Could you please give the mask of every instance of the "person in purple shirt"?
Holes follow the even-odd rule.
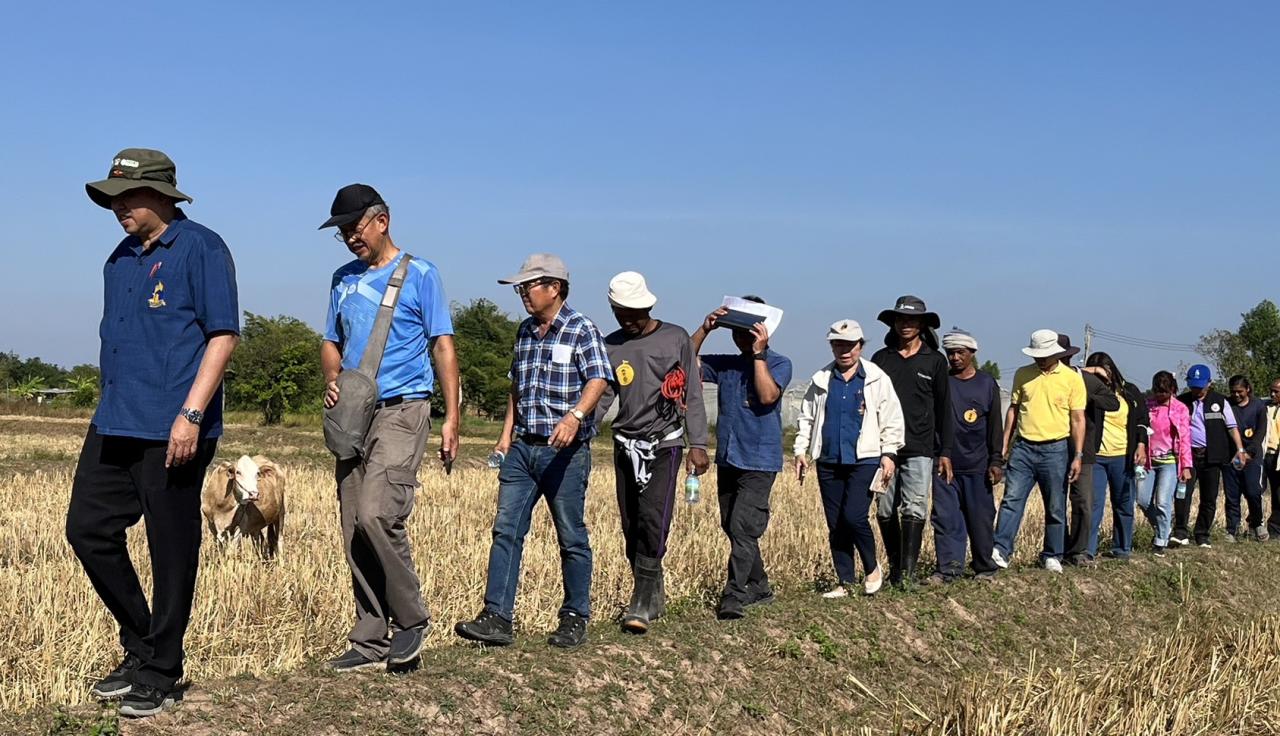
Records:
[[[1246,457],[1234,413],[1227,399],[1211,387],[1212,377],[1209,366],[1197,364],[1190,368],[1185,379],[1189,390],[1178,397],[1191,411],[1190,428],[1194,476],[1187,484],[1187,491],[1184,498],[1175,500],[1174,530],[1169,541],[1184,546],[1189,545],[1191,538],[1188,529],[1191,503],[1197,489],[1200,495],[1194,530],[1194,538],[1197,545],[1203,548],[1210,548],[1211,531],[1223,469],[1236,457],[1243,461]]]

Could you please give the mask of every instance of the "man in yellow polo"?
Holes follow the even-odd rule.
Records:
[[[1066,525],[1066,487],[1079,475],[1086,427],[1085,412],[1087,398],[1085,384],[1080,374],[1059,361],[1065,352],[1058,342],[1058,334],[1051,330],[1037,330],[1031,335],[1030,344],[1022,351],[1036,362],[1018,369],[1015,375],[1010,407],[1007,412],[1004,448],[1006,457],[1005,490],[997,520],[993,558],[997,566],[1005,569],[1013,555],[1014,543],[1032,486],[1038,484],[1045,509],[1044,541],[1041,559],[1045,569],[1057,573],[1062,572],[1061,559],[1064,553]]]

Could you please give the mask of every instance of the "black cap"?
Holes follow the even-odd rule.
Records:
[[[376,190],[369,185],[356,183],[348,185],[340,189],[336,195],[330,210],[332,216],[317,229],[344,225],[358,221],[369,208],[378,205],[385,205],[384,201]]]

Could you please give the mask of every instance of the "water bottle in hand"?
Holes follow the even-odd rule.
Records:
[[[505,454],[503,452],[495,450],[487,457],[487,464],[489,468],[494,469],[500,468],[505,458]]]
[[[1185,481],[1179,480],[1175,493],[1175,498],[1181,500],[1186,498],[1187,492],[1187,485]]]
[[[1146,468],[1140,465],[1135,467],[1134,474],[1135,480],[1140,483],[1144,481],[1148,474]]]
[[[1237,453],[1233,458],[1231,462],[1232,467],[1236,470],[1243,470],[1245,463],[1241,455],[1242,454]]]
[[[685,501],[689,504],[695,504],[699,502],[700,498],[700,481],[698,477],[693,475],[688,475],[684,483],[685,493]]]

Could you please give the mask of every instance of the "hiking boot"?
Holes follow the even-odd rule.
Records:
[[[326,663],[328,668],[336,672],[352,672],[373,669],[381,669],[385,666],[385,662],[370,658],[352,647],[342,654]]]
[[[141,683],[135,683],[122,702],[119,711],[122,716],[138,718],[153,716],[174,705],[176,701],[171,690],[156,687]]]
[[[455,624],[455,633],[465,639],[482,643],[493,646],[504,646],[512,644],[514,639],[511,623],[493,611],[483,610],[474,620],[461,622]]]
[[[391,638],[387,661],[387,665],[392,666],[406,664],[418,658],[422,649],[426,633],[429,629],[429,623],[424,625],[396,631]]]
[[[1265,527],[1260,525],[1253,529],[1253,536],[1256,542],[1264,542],[1268,540],[1270,535]]]
[[[634,584],[630,602],[622,618],[621,626],[624,631],[640,635],[647,633],[652,616],[662,570],[661,561],[638,555],[633,570]]]
[[[737,598],[729,595],[724,595],[718,606],[716,615],[719,620],[735,620],[743,618],[745,614],[744,606]]]
[[[580,646],[586,641],[587,633],[587,619],[575,613],[566,613],[560,617],[559,627],[548,638],[548,643],[553,646],[564,649],[574,649]]]
[[[141,659],[132,654],[127,653],[123,661],[114,669],[92,687],[91,694],[100,699],[110,699],[124,696],[129,693],[133,685],[133,674],[141,665]]]
[[[992,561],[999,569],[1006,569],[1009,567],[1009,563],[1002,553],[999,549],[993,549],[992,554]]]

